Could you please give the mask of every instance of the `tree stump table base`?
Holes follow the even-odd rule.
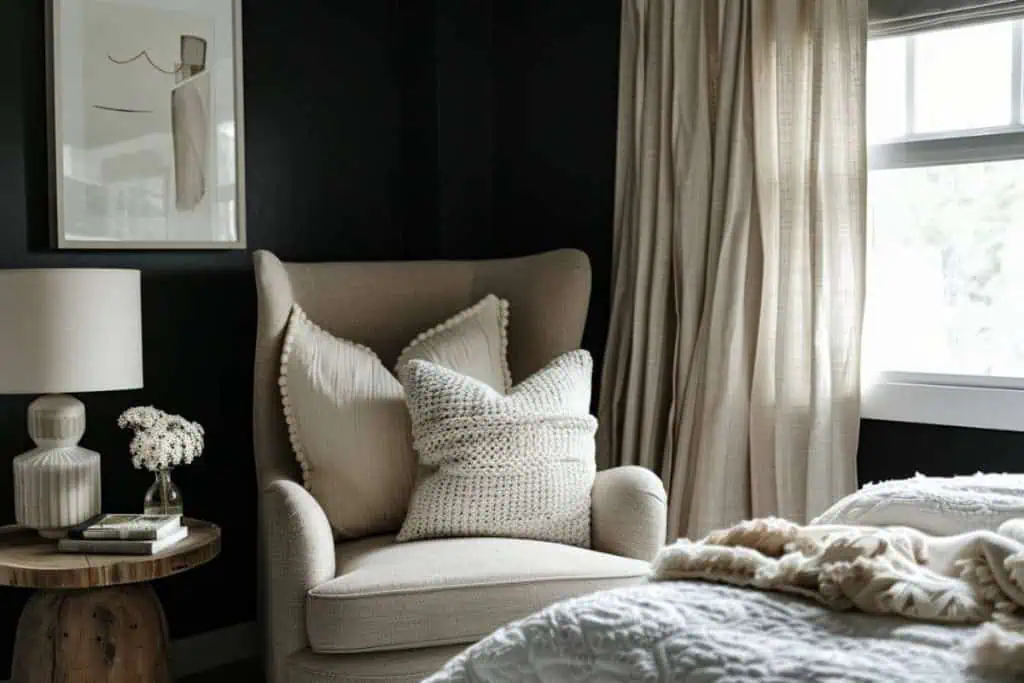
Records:
[[[148,582],[195,568],[217,557],[220,549],[220,529],[214,524],[185,518],[190,533],[185,539],[156,555],[65,554],[57,551],[57,543],[31,530],[12,526],[0,527],[0,585],[39,590],[27,604],[19,620],[13,656],[12,683],[170,683],[166,619],[158,598]]]
[[[13,656],[12,683],[170,683],[166,619],[158,598],[149,584],[131,584],[104,588],[79,590],[39,591],[29,599],[19,620]]]

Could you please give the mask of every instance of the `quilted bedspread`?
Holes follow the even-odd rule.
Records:
[[[929,682],[955,683],[968,682],[1001,683],[1013,677],[970,669],[963,647],[978,627],[940,625],[909,621],[903,618],[833,611],[802,598],[698,581],[683,581],[622,588],[564,601],[502,628],[452,659],[442,670],[426,680],[431,683],[596,682],[664,682],[737,683],[742,681],[858,683]]]

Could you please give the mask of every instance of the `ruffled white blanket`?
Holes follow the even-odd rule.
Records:
[[[945,537],[931,536],[912,528],[841,525],[800,526],[774,517],[743,522],[733,527],[712,533],[699,541],[680,540],[662,550],[653,566],[654,580],[699,579],[802,595],[835,610],[859,610],[867,613],[895,615],[948,624],[987,624],[969,646],[973,665],[1024,674],[1024,519],[1006,521],[995,531],[981,530]]]

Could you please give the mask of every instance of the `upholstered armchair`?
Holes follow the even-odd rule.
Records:
[[[643,581],[665,534],[665,493],[659,477],[640,467],[621,467],[598,473],[592,492],[592,546],[593,550],[536,541],[500,538],[464,538],[395,543],[393,534],[336,542],[324,511],[303,486],[289,442],[278,387],[279,358],[290,308],[295,301],[326,331],[373,348],[390,367],[405,344],[419,333],[492,292],[510,301],[509,362],[515,383],[539,369],[558,354],[579,347],[587,311],[591,280],[588,258],[578,251],[562,250],[524,258],[469,262],[335,263],[284,263],[265,250],[254,253],[258,300],[258,328],[255,357],[254,436],[261,537],[261,618],[264,625],[267,679],[272,683],[418,681],[439,668],[446,660],[496,628],[564,598]]]

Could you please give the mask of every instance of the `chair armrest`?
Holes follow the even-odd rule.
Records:
[[[638,466],[623,466],[602,471],[597,474],[592,490],[592,547],[597,550],[622,556],[651,561],[665,542],[667,518],[667,496],[662,482],[659,477],[649,470]]]
[[[286,681],[286,661],[291,654],[308,647],[306,624],[306,596],[310,589],[335,577],[335,550],[333,532],[322,508],[303,486],[289,479],[275,479],[264,488],[261,498],[261,519],[264,559],[265,634],[269,668],[268,680],[277,683]]]

